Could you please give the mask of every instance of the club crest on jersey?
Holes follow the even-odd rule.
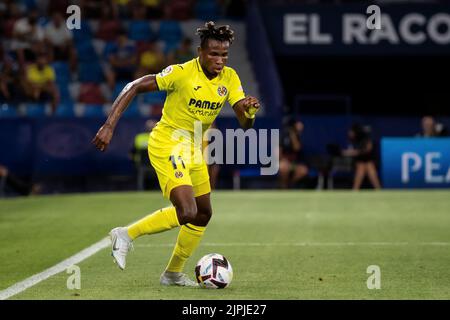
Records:
[[[182,178],[183,177],[183,173],[180,171],[175,171],[175,177],[178,178]]]
[[[160,72],[160,76],[163,77],[169,74],[173,71],[173,67],[171,66],[169,66],[167,67]]]
[[[220,85],[217,90],[217,91],[220,97],[221,96],[225,96],[227,93],[227,88],[224,86]]]

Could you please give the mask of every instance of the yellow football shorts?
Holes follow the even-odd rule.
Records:
[[[170,194],[173,189],[182,185],[188,185],[193,186],[194,196],[197,197],[211,192],[208,170],[206,163],[200,153],[200,157],[197,156],[194,162],[194,147],[192,143],[190,150],[187,143],[180,143],[180,140],[174,140],[169,130],[160,124],[153,129],[149,137],[148,150],[150,161],[157,174],[158,180],[164,197],[170,199]]]

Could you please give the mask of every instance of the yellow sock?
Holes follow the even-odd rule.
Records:
[[[164,231],[171,229],[180,225],[178,220],[175,207],[168,207],[159,210],[145,217],[129,226],[127,229],[129,237],[133,240],[138,237],[145,234],[152,234]]]
[[[195,226],[191,224],[186,224],[181,227],[180,230],[175,247],[168,265],[166,268],[166,271],[175,272],[182,272],[185,264],[188,258],[190,257],[197,247],[205,231],[206,227],[199,226]]]

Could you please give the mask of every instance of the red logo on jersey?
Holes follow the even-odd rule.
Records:
[[[220,97],[221,96],[225,96],[227,93],[227,89],[226,87],[221,85],[222,86],[219,86],[217,91]]]

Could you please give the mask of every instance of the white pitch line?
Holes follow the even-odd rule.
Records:
[[[50,268],[43,271],[13,285],[4,290],[0,291],[0,300],[4,300],[19,293],[24,291],[29,288],[46,279],[65,270],[71,266],[80,262],[84,260],[110,245],[110,239],[111,238],[107,237],[96,243],[63,261]]]
[[[13,285],[6,289],[0,292],[0,300],[4,300],[26,290],[44,280],[65,270],[71,266],[84,260],[110,245],[110,238],[107,237],[74,255],[52,267],[41,272]],[[412,242],[291,242],[270,243],[250,242],[245,243],[240,242],[236,243],[231,242],[227,243],[202,243],[201,246],[214,247],[212,246],[231,247],[247,247],[278,246],[300,246],[304,247],[309,246],[404,246],[409,245],[432,246],[450,246],[450,242],[420,242],[416,243]],[[173,247],[175,243],[162,243],[158,244],[140,244],[134,246],[136,247]]]
[[[432,246],[449,246],[450,242],[420,242],[416,243],[412,242],[303,242],[281,243],[262,243],[256,242],[244,243],[238,242],[240,243],[202,243],[199,245],[210,247],[210,246],[227,247],[252,247],[275,246],[290,246],[294,247],[299,246],[303,247],[310,246],[405,246],[409,245]],[[138,244],[134,247],[173,247],[174,243],[159,243],[154,244]]]

